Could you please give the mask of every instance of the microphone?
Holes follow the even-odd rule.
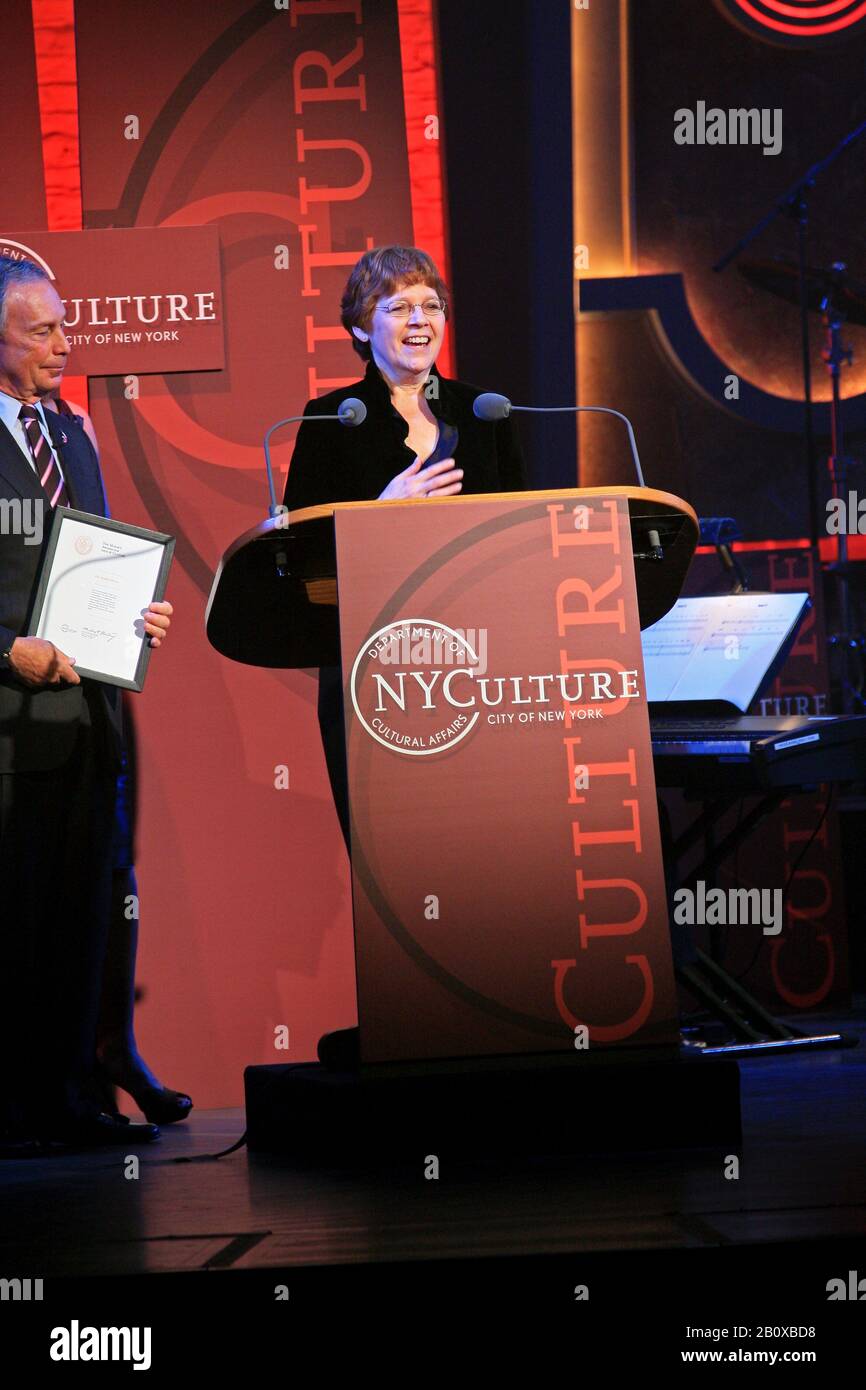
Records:
[[[638,455],[638,448],[631,425],[631,420],[619,410],[613,410],[608,406],[514,406],[507,396],[501,396],[496,391],[484,391],[473,400],[473,411],[478,420],[507,420],[513,410],[523,410],[535,414],[556,414],[568,409],[573,415],[584,409],[603,416],[614,416],[626,425],[634,469],[638,479],[638,485],[645,489],[644,475]],[[649,542],[649,554],[638,556],[638,559],[659,560],[664,558],[658,531],[647,531],[646,538]]]
[[[283,514],[276,501],[272,467],[270,456],[270,438],[276,430],[287,424],[297,422],[337,420],[343,425],[354,426],[362,424],[367,415],[367,407],[361,399],[349,397],[340,403],[336,414],[318,415],[305,415],[285,418],[272,425],[266,432],[263,445],[264,449],[270,500],[269,514],[272,518]]]
[[[508,417],[512,411],[538,413],[583,412],[606,413],[623,421],[626,426],[636,475],[640,487],[646,487],[639,458],[633,428],[628,418],[619,411],[607,407],[593,406],[553,407],[548,408],[515,406],[505,397],[499,394],[489,392],[480,394],[473,403],[473,411],[477,418],[488,421],[497,421]]]
[[[473,411],[477,418],[487,421],[497,421],[505,418],[510,415],[512,408],[511,402],[505,397],[497,393],[485,392],[476,397],[473,403]]]
[[[355,426],[363,423],[367,415],[367,408],[363,401],[357,398],[346,398],[338,407],[337,416],[342,424]],[[326,417],[309,417],[313,418],[328,418]]]

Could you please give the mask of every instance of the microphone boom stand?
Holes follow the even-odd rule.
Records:
[[[808,503],[809,539],[818,553],[817,486],[813,414],[807,277],[806,238],[808,223],[808,194],[820,175],[833,165],[843,152],[859,141],[866,133],[866,120],[847,134],[825,157],[815,163],[781,195],[769,211],[731,248],[712,266],[713,271],[721,272],[735,259],[782,213],[797,220],[797,254],[803,387],[804,393],[804,440]],[[844,712],[850,712],[852,689],[848,676],[846,654],[842,674],[842,689]],[[841,621],[845,631],[840,635],[844,651],[849,655],[851,642],[850,623],[844,615]],[[847,591],[839,595],[842,606],[848,608]],[[846,584],[847,576],[840,576]]]

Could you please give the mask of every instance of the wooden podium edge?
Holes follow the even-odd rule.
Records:
[[[291,546],[291,533],[334,517],[337,512],[356,511],[373,507],[399,508],[448,504],[458,507],[475,503],[510,501],[526,504],[561,499],[623,498],[628,504],[631,521],[661,511],[682,518],[692,533],[691,537],[683,536],[676,547],[688,546],[688,552],[676,592],[664,610],[651,619],[656,622],[675,603],[700,534],[698,517],[691,505],[675,495],[661,490],[630,485],[618,487],[562,488],[473,494],[421,499],[377,499],[322,504],[266,517],[236,538],[219,558],[205,609],[205,630],[211,645],[225,657],[246,664],[260,664],[238,656],[213,630],[211,619],[225,573],[238,553],[256,542],[275,541],[281,532],[285,533],[287,547]],[[336,578],[332,577],[305,584],[307,603],[329,606],[336,605]],[[273,663],[282,669],[286,669],[285,663]],[[642,621],[642,628],[650,624]]]
[[[693,523],[696,543],[699,532],[699,521],[694,509],[686,502],[674,494],[655,489],[624,486],[615,488],[555,489],[487,493],[424,499],[422,505],[461,504],[495,501],[503,499],[525,501],[552,499],[564,496],[607,497],[622,497],[629,502],[643,502],[666,508],[688,518]],[[332,516],[338,511],[363,509],[375,506],[398,508],[418,505],[420,499],[376,499],[348,502],[328,503],[264,518],[235,539],[223,553],[217,565],[205,613],[207,623],[222,573],[234,555],[252,541],[266,538],[275,532]]]
[[[358,510],[376,506],[396,507],[417,506],[419,500],[432,505],[448,504],[463,505],[475,502],[510,501],[535,501],[563,497],[621,497],[629,501],[641,501],[668,508],[691,519],[697,533],[699,526],[697,515],[687,502],[673,494],[655,489],[632,486],[616,487],[566,488],[472,494],[420,499],[380,499],[320,504],[288,513],[292,526],[327,517],[339,510]]]

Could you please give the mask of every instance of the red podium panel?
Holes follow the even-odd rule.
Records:
[[[447,1057],[563,1051],[676,1041],[676,1011],[627,501],[596,494],[577,504],[573,491],[559,498],[440,501],[338,510],[335,517],[352,835],[352,860],[361,1055],[364,1063]]]

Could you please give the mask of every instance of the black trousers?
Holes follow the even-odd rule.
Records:
[[[347,850],[350,856],[350,822],[344,724],[344,708],[341,667],[337,666],[320,667],[318,694],[318,716],[320,731],[333,798]]]
[[[332,793],[347,852],[351,860],[350,820],[344,726],[344,708],[341,667],[337,666],[319,668],[318,719]],[[345,1070],[357,1068],[359,1061],[359,1033],[357,1027],[324,1034],[318,1045],[318,1059],[330,1069]]]
[[[100,693],[92,685],[85,690],[84,711],[73,756],[57,769],[0,776],[0,1127],[9,1135],[25,1137],[51,1136],[68,1123],[100,1109],[89,1093],[110,907],[113,820],[117,767]]]

